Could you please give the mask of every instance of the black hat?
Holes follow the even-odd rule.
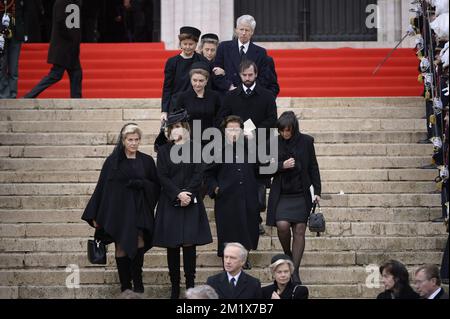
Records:
[[[166,126],[169,126],[175,124],[175,123],[186,122],[189,120],[189,116],[186,110],[182,109],[179,109],[169,114],[166,122]]]
[[[194,27],[188,26],[184,26],[180,28],[180,34],[188,34],[193,36],[197,38],[197,40],[200,36],[201,35],[201,31],[198,29]]]
[[[203,35],[202,34],[201,40],[206,39],[213,39],[219,41],[219,38],[217,34],[212,33],[208,33]]]
[[[202,69],[208,72],[212,71],[210,70],[210,66],[205,62],[201,61],[198,62],[194,62],[191,67],[191,71],[193,69]]]
[[[271,264],[272,264],[279,260],[288,260],[292,261],[291,257],[287,256],[289,255],[283,254],[278,254],[274,256],[273,256],[271,260]]]

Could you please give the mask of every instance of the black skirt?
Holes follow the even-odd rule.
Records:
[[[276,212],[276,221],[287,221],[293,223],[307,223],[308,218],[310,213],[307,207],[305,197],[301,194],[281,194],[277,207]]]

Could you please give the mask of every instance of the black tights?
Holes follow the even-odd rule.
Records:
[[[292,260],[294,264],[294,268],[297,272],[300,265],[304,250],[305,246],[305,241],[306,223],[292,223],[285,221],[278,221],[276,225],[277,225],[277,229],[278,237],[280,241],[282,247],[285,254],[292,257]],[[291,247],[291,229],[293,237],[292,250]]]

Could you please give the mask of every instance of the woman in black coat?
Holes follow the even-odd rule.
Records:
[[[313,200],[317,202],[320,200],[321,188],[321,183],[319,169],[315,153],[313,137],[300,133],[298,121],[293,111],[287,111],[282,114],[277,122],[277,127],[280,134],[278,138],[278,158],[274,159],[278,167],[273,179],[269,196],[266,225],[277,227],[278,236],[285,254],[292,257],[294,268],[293,280],[300,283],[299,269],[305,246],[305,234],[307,221],[312,207]],[[310,189],[311,184],[314,188],[314,200],[311,195]],[[291,228],[293,235],[293,241],[291,250]]]
[[[152,247],[151,239],[153,234],[154,222],[154,209],[159,198],[160,188],[157,176],[155,163],[152,157],[138,151],[139,144],[143,134],[137,125],[130,123],[122,127],[116,148],[106,160],[102,168],[96,188],[81,218],[86,221],[92,226],[96,228],[96,237],[107,242],[114,242],[116,247],[116,260],[122,292],[130,292],[132,279],[134,292],[143,293],[142,272],[144,253]]]
[[[382,281],[385,288],[385,291],[381,293],[377,296],[377,299],[419,299],[420,297],[412,288],[409,283],[409,274],[405,266],[401,263],[395,260],[389,260],[381,265],[379,269],[382,277]]]
[[[187,121],[187,114],[184,110],[169,115],[167,122],[167,135],[169,142],[159,148],[157,158],[157,170],[162,189],[155,218],[155,228],[153,242],[155,246],[167,248],[167,258],[170,278],[172,286],[171,299],[178,299],[180,288],[180,247],[183,247],[183,258],[186,281],[186,288],[193,288],[196,269],[196,246],[212,243],[212,237],[205,208],[199,192],[203,177],[204,167],[203,163],[195,163],[192,159],[194,146],[189,137],[189,125]],[[181,150],[181,157],[188,152],[188,156],[178,163],[176,158]]]
[[[190,79],[189,72],[191,69],[193,63],[203,61],[207,63],[207,60],[201,55],[195,52],[201,31],[193,27],[185,26],[180,29],[180,33],[178,37],[180,42],[181,53],[168,59],[166,62],[164,72],[164,79],[162,95],[161,121],[167,120],[167,115],[173,108],[172,104],[176,104],[177,93],[178,94],[185,91],[190,88]]]
[[[284,254],[280,254],[272,257],[270,268],[272,275],[274,279],[274,283],[268,286],[262,288],[263,299],[308,299],[309,291],[307,287],[294,283],[292,279],[292,275],[294,270],[294,265],[290,257]]]
[[[218,93],[208,88],[207,84],[210,78],[209,67],[206,62],[194,62],[189,73],[191,86],[185,91],[179,94],[174,106],[174,110],[183,109],[187,111],[189,118],[188,122],[191,130],[191,135],[194,130],[193,121],[198,120],[201,126],[197,131],[201,133],[206,129],[217,126],[217,115],[221,105],[220,98]],[[202,138],[200,136],[200,140],[195,140],[195,142],[200,143]],[[207,141],[202,141],[202,144],[209,142]]]
[[[207,178],[208,192],[209,196],[215,200],[215,205],[214,207],[218,241],[217,256],[223,257],[224,245],[229,242],[238,242],[244,246],[248,251],[257,249],[259,237],[259,215],[257,173],[257,164],[249,162],[246,140],[242,134],[243,124],[241,117],[231,115],[224,119],[222,126],[225,133],[225,140],[220,158],[222,163],[216,162],[209,166],[206,174]],[[225,162],[227,153],[234,155],[229,157],[237,160],[230,163],[231,162]],[[243,154],[239,154],[239,146],[242,146]],[[243,269],[250,268],[248,261]],[[245,158],[242,161],[241,155]]]

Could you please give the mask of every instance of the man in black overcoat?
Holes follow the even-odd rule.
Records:
[[[260,281],[244,272],[242,268],[246,261],[247,257],[247,252],[241,244],[237,243],[228,243],[224,250],[224,271],[207,279],[207,284],[214,288],[220,299],[262,299],[262,290]]]
[[[72,21],[72,18],[67,19],[68,15],[73,14],[73,10],[66,14],[66,8],[70,5],[76,5],[80,9],[80,0],[57,0],[54,5],[53,10],[53,17],[52,32],[48,55],[48,63],[53,65],[49,74],[42,79],[31,91],[24,96],[24,98],[35,98],[47,88],[61,80],[66,70],[70,80],[70,93],[71,98],[82,98],[82,70],[79,56],[80,54],[81,30],[79,26],[72,27],[66,24],[66,20]]]

